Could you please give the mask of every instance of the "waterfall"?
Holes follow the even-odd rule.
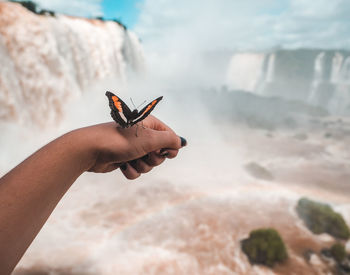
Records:
[[[252,53],[241,53],[233,56],[230,61],[228,73],[227,78],[227,85],[234,89],[238,89],[242,90],[251,91],[256,89],[260,81],[259,81],[263,73],[263,65],[265,57],[264,54]]]
[[[343,55],[342,58],[337,58],[337,60],[333,62],[334,68],[332,71],[333,75],[332,74],[333,80],[336,85],[333,97],[329,104],[329,108],[333,113],[342,114],[350,114],[350,56],[344,57]]]
[[[271,84],[273,81],[275,70],[275,55],[273,54],[266,54],[264,58],[264,62],[262,72],[260,76],[260,78],[256,87],[254,90],[257,94],[264,95],[264,91],[266,90],[267,85]]]
[[[320,86],[324,83],[325,65],[325,52],[320,52],[317,56],[315,60],[314,67],[314,73],[310,94],[308,98],[308,102],[311,104],[317,105],[319,103],[318,100],[318,90]]]
[[[343,55],[338,52],[337,53],[336,52],[332,61],[331,81],[333,83],[337,83],[337,82],[339,79],[339,75],[343,61],[344,58]]]
[[[137,37],[116,22],[81,18],[63,15],[49,16],[43,16],[37,15],[14,3],[0,3],[0,60],[2,65],[0,69],[0,121],[14,121],[24,124],[49,125],[55,123],[62,117],[64,104],[72,97],[79,97],[88,86],[100,80],[108,78],[118,79],[122,82],[126,81],[129,72],[140,72],[143,68],[143,52]]]
[[[272,55],[268,55],[268,61],[266,77],[266,82],[272,82],[274,77],[275,69],[275,54],[270,54]]]
[[[237,53],[232,56],[230,65],[227,71],[227,84],[229,88],[245,90],[265,96],[277,96],[287,99],[298,100],[313,105],[322,107],[334,114],[350,114],[350,52],[343,50],[323,50],[300,49],[296,50],[278,50],[269,52],[264,54],[251,52],[252,53]]]

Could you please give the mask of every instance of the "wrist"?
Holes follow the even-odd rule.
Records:
[[[67,145],[67,151],[71,153],[77,164],[82,173],[88,171],[95,163],[97,159],[98,155],[98,148],[96,140],[92,137],[86,132],[86,128],[74,130],[61,137]]]

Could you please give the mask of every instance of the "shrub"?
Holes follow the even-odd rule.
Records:
[[[299,217],[303,220],[305,224],[313,233],[318,234],[323,233],[327,233],[337,238],[342,239],[348,239],[350,235],[349,229],[342,216],[338,213],[333,211],[333,210],[329,205],[313,201],[306,198],[301,198],[298,202],[296,209]]]
[[[284,262],[288,257],[286,249],[282,239],[279,234],[275,229],[268,228],[266,229],[258,229],[251,232],[248,239],[242,240],[241,245],[243,252],[247,255],[250,262],[254,264],[262,264],[271,267],[273,267],[275,263]]]
[[[115,18],[115,19],[110,20],[113,21],[119,25],[125,30],[127,30],[126,24],[125,26],[121,21],[121,20]]]
[[[339,263],[340,263],[344,260],[346,256],[346,252],[343,244],[339,243],[336,243],[335,245],[334,243],[330,249],[330,252],[333,258]]]
[[[55,16],[55,12],[50,10],[43,9],[39,11],[38,14],[40,15],[51,16]]]
[[[38,7],[36,3],[32,1],[17,1],[13,0],[12,2],[13,2],[21,4],[21,5],[34,13],[37,13]]]

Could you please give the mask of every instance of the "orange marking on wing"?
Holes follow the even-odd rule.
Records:
[[[120,102],[117,96],[112,96],[112,99],[114,103],[114,105],[120,113],[121,111],[122,113],[122,107]]]
[[[149,104],[147,108],[145,110],[142,115],[144,114],[152,108],[157,102],[157,100],[155,100],[150,104]]]

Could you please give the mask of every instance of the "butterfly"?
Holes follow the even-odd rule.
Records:
[[[105,95],[107,96],[109,101],[109,105],[111,109],[111,115],[114,120],[123,128],[127,128],[132,126],[136,124],[146,118],[152,111],[158,103],[162,100],[163,96],[157,98],[143,108],[139,111],[135,108],[132,112],[130,109],[120,98],[111,92],[107,91]]]

